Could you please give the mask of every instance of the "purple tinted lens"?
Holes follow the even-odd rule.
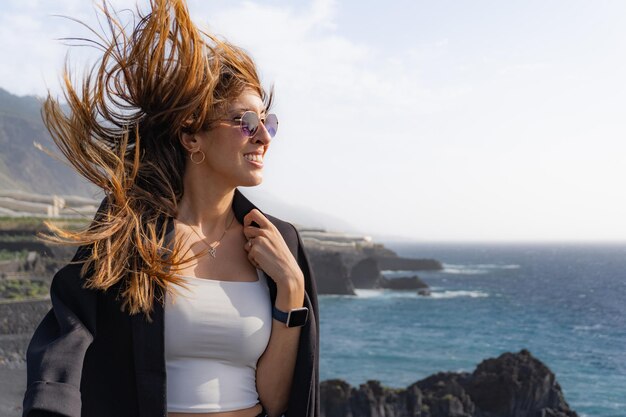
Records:
[[[267,130],[269,134],[272,138],[276,135],[278,127],[278,120],[276,115],[274,114],[268,114],[265,120],[264,125]]]
[[[241,122],[241,126],[242,132],[246,135],[250,137],[254,135],[258,129],[259,121],[257,114],[251,111],[247,111],[242,115]]]

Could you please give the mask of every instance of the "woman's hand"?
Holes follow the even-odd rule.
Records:
[[[289,249],[278,229],[257,209],[253,209],[243,217],[243,231],[247,241],[244,247],[248,254],[248,258],[252,264],[261,269],[273,278],[276,283],[279,292],[299,294],[304,292],[304,275]],[[253,221],[261,227],[252,226]]]

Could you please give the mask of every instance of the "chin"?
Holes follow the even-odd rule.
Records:
[[[256,175],[252,177],[248,177],[247,179],[239,181],[239,184],[244,187],[251,187],[259,185],[263,182],[263,179],[261,175]]]

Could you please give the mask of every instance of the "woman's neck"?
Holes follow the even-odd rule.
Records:
[[[205,183],[196,187],[192,184],[185,184],[185,191],[183,196],[178,204],[178,211],[176,219],[178,221],[192,227],[196,230],[201,230],[205,236],[212,236],[222,233],[226,224],[230,222],[234,213],[232,213],[232,204],[234,196],[234,189],[225,187],[223,188],[212,187]]]

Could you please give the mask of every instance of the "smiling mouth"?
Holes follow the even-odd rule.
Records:
[[[261,168],[264,166],[263,162],[263,158],[259,155],[250,156],[249,154],[244,156],[244,159],[255,167],[257,168]]]
[[[263,156],[258,154],[245,154],[244,157],[247,160],[252,162],[263,163]]]

